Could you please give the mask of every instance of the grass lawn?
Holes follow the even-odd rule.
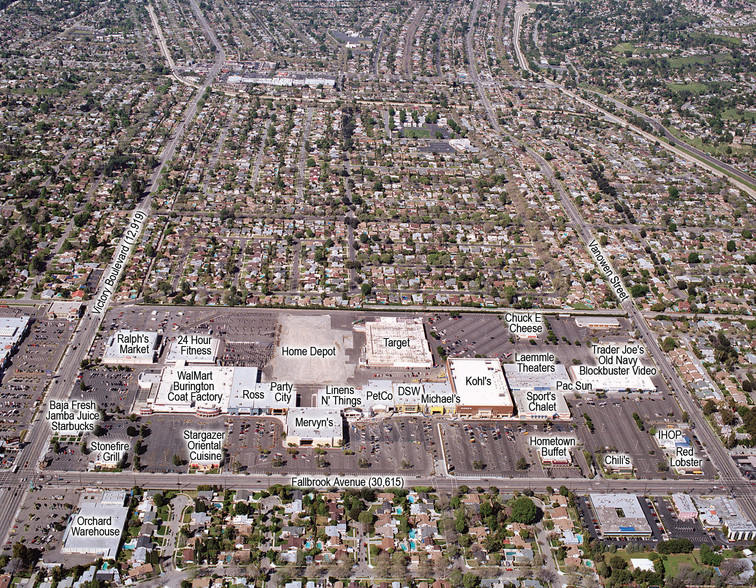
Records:
[[[678,572],[680,564],[685,563],[689,564],[695,568],[703,567],[701,565],[693,554],[672,554],[667,556],[668,560],[664,562],[665,568],[665,577],[669,578],[675,576]]]
[[[741,115],[736,108],[729,108],[722,113],[722,118],[730,120],[747,120],[752,121],[756,120],[756,110],[744,110]]]
[[[664,562],[665,566],[665,577],[669,578],[677,574],[679,566],[684,563],[689,564],[695,568],[699,568],[703,567],[692,552],[691,554],[672,554],[667,556],[667,560]],[[618,549],[616,554],[629,563],[631,558],[642,559],[650,559],[650,552],[642,552],[629,554],[623,549]],[[605,554],[605,560],[607,564],[609,559],[613,554]]]
[[[743,42],[738,38],[725,35],[706,33],[694,33],[688,35],[689,38],[701,42],[711,42],[729,46],[739,47],[743,45]]]
[[[667,84],[667,87],[671,90],[677,92],[688,91],[695,94],[700,94],[704,93],[707,89],[706,85],[702,83],[691,83],[687,84]]]
[[[728,144],[722,144],[718,146],[714,146],[710,144],[704,144],[702,140],[698,137],[683,139],[681,133],[676,128],[672,127],[668,130],[681,141],[676,144],[681,148],[684,148],[684,143],[687,143],[713,156],[718,157],[728,155],[727,150]],[[751,146],[747,147],[732,149],[732,152],[737,155],[746,154],[750,154]],[[720,166],[706,162],[707,164],[725,173]],[[740,180],[749,185],[751,183]]]
[[[674,68],[678,68],[693,65],[707,65],[713,63],[719,63],[725,61],[732,61],[732,56],[727,53],[719,53],[712,55],[697,55],[685,57],[673,58],[669,59],[669,65]]]
[[[635,45],[629,42],[626,42],[615,45],[612,49],[613,52],[618,53],[624,53],[627,51],[633,52],[635,49]]]
[[[430,138],[430,130],[423,128],[403,128],[402,132],[405,138]]]

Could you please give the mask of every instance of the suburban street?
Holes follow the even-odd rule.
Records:
[[[620,304],[637,329],[646,347],[661,370],[668,384],[674,392],[683,410],[687,412],[696,427],[696,431],[712,461],[719,472],[725,486],[732,486],[732,493],[739,496],[741,504],[752,518],[756,516],[756,506],[750,486],[743,478],[730,456],[695,404],[691,394],[661,349],[647,322],[631,296]],[[523,145],[539,167],[558,194],[563,208],[576,228],[585,248],[595,239],[590,228],[555,175],[553,169],[543,157],[526,145]],[[467,32],[466,44],[468,52],[470,74],[475,84],[492,126],[500,132],[496,118],[485,91],[478,79],[472,46],[473,30]],[[515,47],[520,65],[529,70],[519,44],[519,34],[522,18],[527,11],[523,8],[515,12]],[[559,85],[550,85],[595,108],[597,107],[581,99]],[[469,22],[475,22],[475,16],[479,3],[476,1]],[[614,116],[615,122],[628,124]],[[738,487],[748,488],[743,492],[736,491]],[[614,275],[618,275],[617,271],[612,267]],[[604,112],[611,118],[610,113]]]
[[[756,13],[745,3],[530,3],[526,0],[319,2],[162,0],[44,4],[0,0],[3,88],[0,105],[0,584],[174,586],[362,586],[432,584],[436,588],[524,586],[549,587],[733,585],[754,580],[756,529],[756,98]]]
[[[700,494],[733,494],[740,497],[752,494],[752,485],[745,481],[732,484],[708,480],[643,480],[631,479],[617,480],[600,478],[592,479],[560,478],[500,478],[492,476],[459,477],[434,475],[429,477],[419,476],[405,478],[405,486],[432,486],[438,490],[454,492],[461,486],[488,488],[492,486],[504,491],[518,491],[531,490],[543,493],[548,486],[555,488],[564,485],[578,493],[623,491],[652,494],[656,493],[665,494],[675,491],[688,491]],[[97,488],[130,488],[136,486],[146,489],[194,489],[198,486],[211,484],[226,488],[255,490],[264,489],[277,484],[290,484],[291,475],[258,476],[239,474],[171,474],[124,472],[107,474],[88,472],[43,472],[46,484],[63,487],[67,486]],[[322,472],[313,472],[312,476],[323,476]],[[368,475],[360,472],[354,476]]]
[[[643,119],[664,136],[670,142],[666,147],[679,156],[718,175],[722,175],[729,178],[732,183],[756,199],[756,179],[744,172],[706,153],[674,136],[655,119],[636,110],[611,97],[592,91],[587,91],[593,94],[611,102],[620,109]],[[546,81],[544,87],[557,90],[574,100],[602,114],[609,121],[630,129],[634,132],[652,141],[658,140],[654,136],[634,126],[624,119],[589,101],[580,96],[574,91],[567,88],[562,84]],[[531,70],[520,46],[520,34],[523,17],[531,12],[529,5],[519,1],[515,10],[514,45],[517,61],[522,69],[529,72],[533,75],[539,75]],[[726,170],[727,174],[721,173],[720,169]]]
[[[106,287],[104,280],[115,273],[120,277],[127,262],[123,262],[117,272],[110,267],[104,272],[99,286],[93,299],[88,305],[79,323],[66,353],[63,357],[49,390],[44,404],[37,413],[36,419],[30,424],[29,432],[16,463],[22,464],[17,473],[8,475],[7,484],[18,489],[11,494],[11,490],[3,490],[4,495],[0,495],[0,538],[4,544],[28,489],[28,481],[36,480],[38,464],[47,450],[50,432],[48,423],[45,418],[50,401],[68,398],[77,378],[81,363],[87,356],[112,298],[112,294],[107,296],[107,303],[101,312],[92,312]],[[176,149],[189,123],[195,118],[198,103],[221,69],[225,60],[225,52],[196,4],[191,2],[203,30],[214,43],[217,50],[216,59],[209,73],[184,112],[181,122],[173,136],[164,147],[144,198],[131,215],[132,220],[139,214],[147,215],[151,214],[151,194],[157,189],[164,165],[173,158]]]

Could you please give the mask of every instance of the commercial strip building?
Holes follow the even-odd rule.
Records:
[[[690,520],[695,520],[698,516],[698,511],[692,498],[688,494],[682,493],[676,493],[672,495],[673,504],[677,513],[678,519],[685,521]]]
[[[258,371],[256,367],[235,367],[234,370],[227,410],[230,415],[285,415],[288,410],[296,406],[296,388],[292,383],[284,382],[257,382],[258,376]]]
[[[96,556],[108,559],[115,559],[118,553],[122,533],[127,520],[128,507],[124,506],[126,498],[126,491],[107,491],[103,492],[88,492],[82,493],[75,513],[71,515],[63,539],[62,554],[79,554]]]
[[[655,393],[657,388],[649,376],[644,374],[635,374],[631,372],[626,374],[614,374],[603,366],[593,365],[572,365],[567,369],[572,383],[579,382],[585,391],[613,393],[634,392]]]
[[[576,390],[613,393],[632,392],[654,392],[658,389],[652,380],[652,376],[658,376],[657,366],[644,364],[641,359],[649,357],[647,351],[642,343],[631,340],[625,341],[606,340],[591,345],[591,351],[596,363],[572,365],[568,368],[570,378]]]
[[[447,364],[448,382],[425,382],[397,383],[387,379],[369,380],[364,386],[340,385],[328,385],[321,387],[317,394],[317,407],[358,411],[371,415],[392,410],[401,413],[449,414],[458,416],[477,418],[496,418],[511,417],[514,412],[514,405],[499,360],[495,359],[451,359]]]
[[[267,76],[256,74],[232,74],[227,77],[227,83],[232,84],[253,84],[273,86],[290,87],[307,86],[313,88],[321,87],[328,88],[333,88],[336,83],[336,76],[326,75],[316,73],[290,72],[281,71],[271,76]]]
[[[282,415],[296,404],[296,394],[293,384],[278,382],[258,382],[259,370],[255,367],[234,367],[177,365],[164,368],[158,378],[140,376],[140,384],[149,389],[146,399],[135,408],[142,414],[150,414],[154,412],[183,413],[193,413],[199,416],[212,417],[222,414],[271,415]]]
[[[570,379],[566,369],[562,364],[554,364],[550,366],[554,370],[547,372],[522,372],[520,364],[502,364],[508,385],[517,407],[517,414],[519,418],[529,420],[569,420],[571,415],[564,396],[564,391],[570,383]]]
[[[593,329],[605,329],[618,328],[620,324],[619,320],[615,318],[591,315],[589,316],[579,316],[575,318],[575,322],[578,327]]]
[[[83,316],[85,305],[77,301],[67,301],[55,300],[48,306],[46,314],[47,318],[51,320],[63,319],[71,321],[77,320]]]
[[[18,346],[28,332],[31,320],[30,316],[22,316],[18,317],[0,317],[0,375],[7,366],[13,353],[17,350]]]
[[[450,382],[426,382],[415,384],[393,384],[396,397],[396,411],[405,413],[420,412],[431,415],[452,414],[461,415],[460,409],[461,397],[454,393],[453,386]]]
[[[386,379],[372,379],[362,386],[344,385],[323,385],[316,393],[317,407],[361,411],[363,416],[394,411],[402,413],[449,414],[473,418],[510,418],[514,416],[514,402],[499,360],[495,359],[453,359],[448,362],[448,381],[399,383]],[[147,393],[146,398],[135,406],[135,411],[144,414],[159,412],[190,413],[210,417],[222,414],[243,415],[283,415],[296,405],[296,384],[289,382],[259,382],[260,372],[256,367],[230,367],[179,364],[164,367],[160,373],[144,372],[138,376],[140,385]],[[559,366],[557,372],[550,377],[512,374],[522,419],[570,419],[570,414],[562,393],[556,391],[556,380],[566,379],[563,366]]]
[[[292,444],[300,446],[328,446],[335,447],[341,445],[343,437],[343,423],[341,410],[330,408],[291,408],[286,415],[286,444]]]
[[[327,385],[320,388],[317,393],[317,406],[349,410],[351,414],[373,415],[393,411],[401,413],[456,414],[459,399],[452,392],[451,385],[446,382],[396,383],[386,379],[369,380],[363,387],[347,385]]]
[[[178,365],[164,368],[162,372],[160,383],[152,388],[145,404],[141,411],[143,414],[152,412],[185,413],[195,413],[199,416],[215,416],[227,412],[235,368],[230,367]]]
[[[514,404],[499,360],[495,358],[457,358],[447,360],[448,377],[456,403],[455,414],[461,416],[477,418],[492,418],[511,417],[514,412]]]
[[[591,506],[596,516],[601,533],[606,537],[651,537],[651,527],[636,495],[623,493],[605,494],[591,493],[589,497]]]
[[[157,360],[159,343],[161,336],[154,332],[140,331],[118,330],[107,341],[103,355],[102,362],[108,365],[153,364]]]
[[[727,537],[728,541],[750,541],[756,539],[756,524],[745,515],[735,499],[723,496],[699,496],[694,499],[702,525],[706,528],[721,528]]]
[[[195,364],[214,364],[217,358],[220,345],[220,339],[211,336],[207,334],[180,334],[170,341],[170,346],[166,360],[166,364],[176,364],[180,363]]]

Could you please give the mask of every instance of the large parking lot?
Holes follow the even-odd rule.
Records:
[[[454,357],[473,357],[477,354],[484,357],[498,357],[503,360],[512,352],[514,348],[505,322],[489,314],[471,315],[465,314],[456,319],[446,315],[441,315],[437,318],[430,319],[430,329],[439,337],[431,342],[444,347],[447,354]]]
[[[10,532],[8,540],[1,551],[9,553],[16,542],[21,542],[32,548],[36,548],[46,551],[52,551],[60,547],[63,531],[68,518],[78,501],[78,492],[74,489],[66,489],[45,487],[35,489],[29,492],[21,507],[16,523]],[[9,490],[1,490],[0,495],[0,500],[4,499],[2,495]]]
[[[4,316],[13,316],[30,315],[34,317],[27,335],[20,344],[3,374],[0,389],[0,437],[4,442],[7,453],[2,458],[2,467],[9,467],[13,462],[23,432],[27,427],[42,399],[70,339],[75,323],[64,320],[48,320],[43,313],[32,308],[26,309],[2,308],[0,314]]]
[[[142,439],[143,451],[140,456],[143,472],[188,472],[188,454],[187,443],[183,438],[183,431],[187,430],[206,431],[217,431],[226,430],[226,423],[223,417],[209,419],[188,415],[155,414],[148,417],[142,417],[136,424],[140,427],[145,424],[150,433]],[[184,463],[178,466],[173,463],[174,454],[182,459]]]
[[[130,447],[125,464],[127,470],[133,469],[134,458],[138,455],[140,462],[140,471],[149,472],[188,472],[188,452],[186,442],[182,436],[184,430],[225,430],[227,425],[224,416],[211,419],[197,417],[193,415],[176,415],[162,414],[131,420],[122,416],[112,418],[102,423],[105,433],[98,437],[88,433],[86,439],[89,446],[93,440],[102,441],[121,441],[129,443]],[[46,456],[48,471],[85,471],[94,467],[97,456],[94,452],[84,453],[81,449],[81,441],[77,439],[61,439],[58,445],[58,453],[54,451],[54,441]],[[178,456],[184,463],[178,465],[174,463],[174,456]],[[136,448],[138,440],[142,445],[137,455]]]
[[[587,450],[595,455],[608,452],[628,453],[632,458],[637,478],[646,479],[675,478],[683,477],[671,471],[660,471],[659,462],[668,463],[668,460],[650,433],[651,429],[669,425],[678,425],[682,423],[682,414],[675,400],[669,395],[661,393],[650,395],[640,394],[600,397],[594,394],[584,395],[570,400],[572,416],[577,426],[577,431]],[[704,474],[696,476],[714,478],[715,474],[712,464],[708,459],[704,459]],[[636,412],[644,424],[645,430],[641,431],[632,416]],[[594,432],[590,431],[586,424],[586,415],[594,425]],[[701,457],[706,457],[700,445],[696,444],[696,453]]]
[[[589,343],[606,337],[613,338],[621,337],[629,331],[630,325],[626,319],[620,318],[620,328],[603,329],[599,332],[577,326],[574,317],[569,318],[543,314],[544,332],[535,339],[521,339],[510,333],[503,315],[465,313],[456,318],[446,314],[435,315],[429,319],[430,328],[439,338],[430,340],[432,347],[443,346],[449,356],[458,357],[497,357],[503,361],[512,361],[517,353],[532,353],[535,345],[544,350],[548,350],[566,365],[571,364],[574,357],[583,363],[594,363]],[[548,326],[553,332],[554,338],[548,338]]]
[[[230,437],[230,446],[232,450],[232,467],[235,460],[239,462],[241,472],[258,474],[271,472],[304,473],[400,473],[407,475],[426,475],[433,473],[434,461],[438,456],[438,438],[434,427],[428,420],[415,417],[399,417],[359,422],[345,423],[344,444],[339,448],[285,447],[281,445],[282,428],[278,419],[264,418],[235,417],[231,419],[233,431]]]
[[[543,466],[536,450],[528,444],[529,436],[539,432],[546,433],[547,425],[525,424],[515,422],[477,421],[458,420],[441,422],[447,466],[451,474],[460,476],[475,475],[493,475],[513,478],[522,477],[581,477],[581,465],[585,463],[579,448],[572,448],[573,466]],[[570,430],[568,424],[558,424],[551,427],[549,434],[563,434]],[[529,467],[523,469],[517,469],[517,462],[524,457]]]
[[[81,389],[80,385],[75,386],[71,394],[71,398],[79,399],[94,400],[102,410],[109,414],[119,412],[127,414],[133,404],[138,391],[137,377],[140,372],[127,369],[118,369],[105,366],[85,370],[82,374],[81,382],[85,385],[85,390]]]
[[[227,430],[228,459],[222,469],[228,472],[256,474],[275,473],[401,473],[408,476],[428,475],[433,473],[437,460],[441,459],[437,423],[424,418],[403,416],[367,421],[345,422],[343,446],[334,448],[288,447],[284,444],[283,427],[279,419],[272,417],[227,416],[208,419],[187,415],[163,415],[144,417],[134,421],[124,418],[114,418],[103,423],[107,433],[99,437],[89,436],[89,440],[110,441],[115,440],[128,441],[132,447],[126,462],[128,468],[132,468],[136,441],[141,438],[142,448],[140,454],[141,470],[148,472],[188,472],[186,443],[182,438],[183,430]],[[51,449],[48,453],[48,470],[84,471],[94,463],[95,455],[82,453],[79,441],[68,442],[60,441],[57,454]],[[129,426],[140,430],[145,426],[144,435],[127,435]],[[180,466],[174,463],[174,455],[185,461]]]

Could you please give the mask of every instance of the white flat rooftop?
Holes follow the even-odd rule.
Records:
[[[229,404],[229,409],[254,411],[259,410],[264,411],[270,409],[286,409],[296,406],[296,389],[293,383],[287,382],[257,382],[258,371],[257,367],[235,367],[234,371]]]
[[[518,364],[504,364],[503,366],[511,392],[517,406],[518,414],[523,417],[556,415],[567,419],[571,415],[564,396],[565,388],[557,389],[557,381],[569,383],[570,379],[565,368],[562,364],[554,364],[555,371],[550,373],[528,373],[518,372]]]
[[[506,363],[502,365],[505,372],[508,384],[513,393],[517,390],[550,389],[552,390],[556,389],[556,381],[570,382],[570,378],[566,368],[563,364],[553,364],[554,372],[523,372],[518,370],[518,364],[512,363]]]
[[[22,316],[20,317],[0,317],[0,338],[6,338],[18,340],[20,338],[21,334],[28,324],[31,318],[27,316]]]
[[[651,379],[648,375],[633,374],[619,375],[603,373],[598,373],[592,368],[603,367],[592,365],[572,365],[567,369],[573,382],[579,381],[584,384],[589,384],[594,391],[623,391],[627,389],[648,392],[655,392],[657,388]]]
[[[629,493],[605,494],[591,493],[590,498],[593,508],[596,513],[601,531],[606,535],[626,536],[637,535],[651,535],[651,528],[637,496]]]
[[[513,406],[512,398],[499,360],[495,358],[458,358],[448,360],[450,374],[454,389],[460,400],[458,405],[477,406]]]
[[[422,319],[415,319],[399,317],[382,317],[377,320],[365,323],[366,341],[366,358],[368,366],[416,367],[429,368],[433,366],[433,358],[425,334]]]
[[[611,317],[585,316],[579,316],[575,318],[575,322],[578,327],[597,328],[612,328],[620,326],[619,320]]]
[[[289,409],[286,419],[287,431],[287,436],[303,439],[341,439],[343,434],[343,424],[340,409],[328,408],[308,408],[301,407]]]
[[[157,343],[158,333],[154,332],[140,331],[118,330],[108,341],[103,356],[103,361],[106,363],[117,361],[125,363],[152,363]]]
[[[116,558],[124,526],[126,522],[129,509],[122,504],[126,494],[122,492],[115,493],[103,493],[102,495],[87,493],[81,495],[77,511],[71,516],[63,538],[64,544],[60,553],[70,553],[99,555],[106,559]]]
[[[172,339],[166,361],[167,364],[173,364],[183,361],[187,363],[214,363],[217,356],[220,343],[219,339],[206,334],[181,334]]]
[[[161,381],[152,409],[158,412],[194,412],[199,408],[205,409],[220,408],[223,413],[227,412],[234,373],[234,367],[204,366],[176,366],[163,369]]]

